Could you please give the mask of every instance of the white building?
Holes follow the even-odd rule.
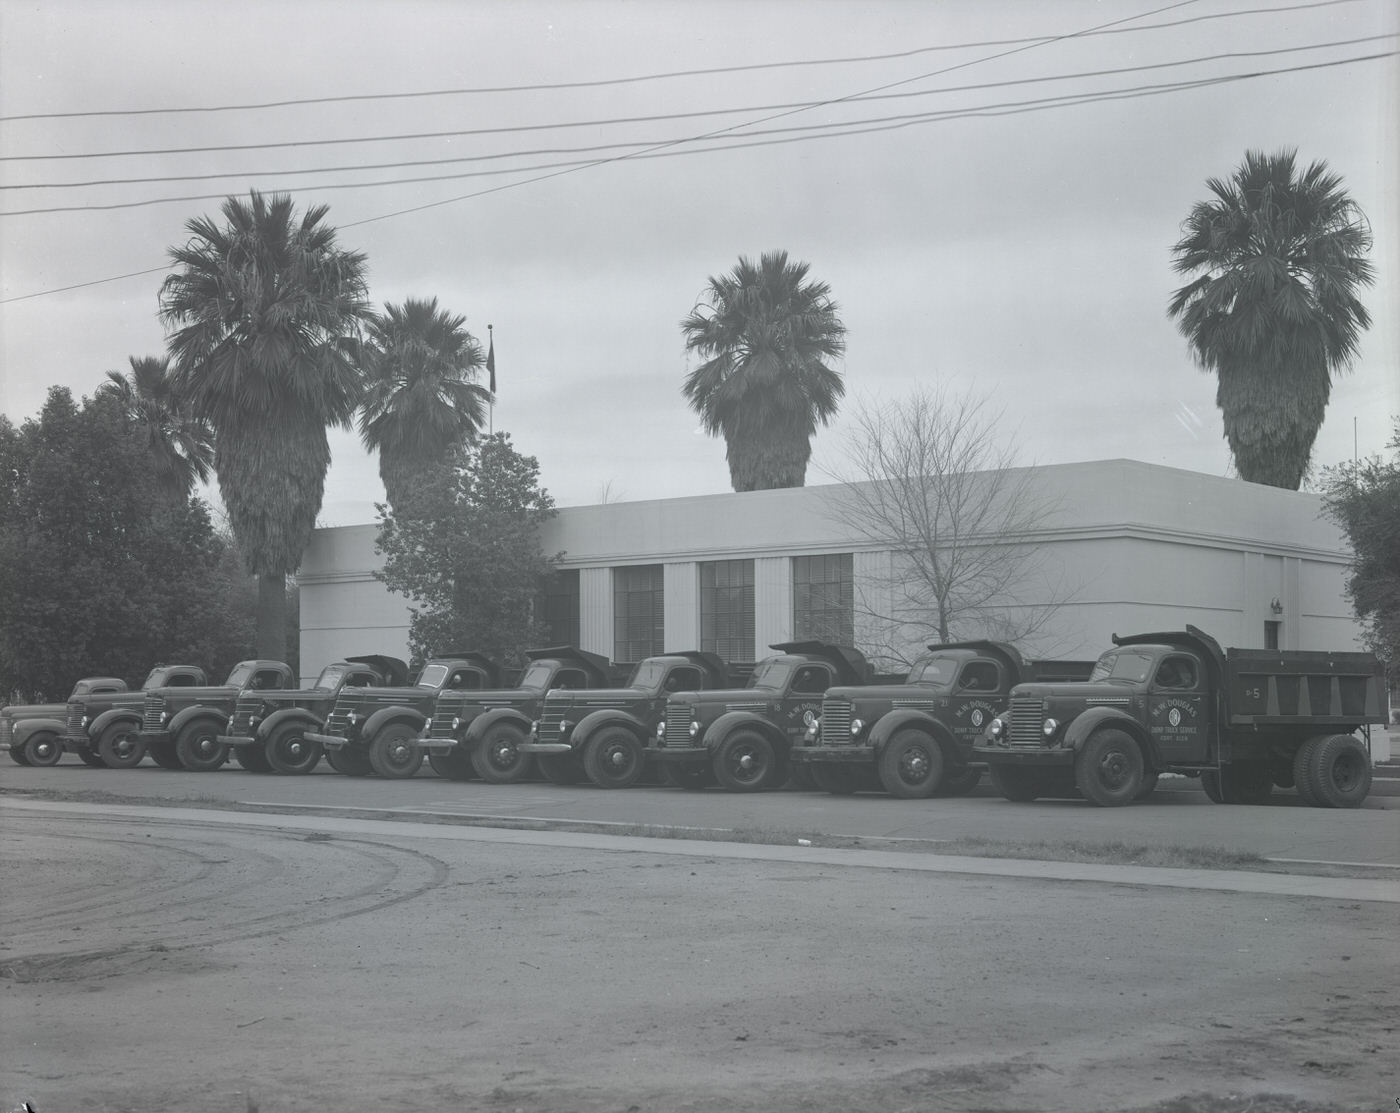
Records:
[[[1350,553],[1340,531],[1322,515],[1320,496],[1125,460],[1043,467],[1032,477],[1057,508],[1052,522],[1034,534],[1054,588],[1022,600],[1031,605],[1061,600],[1029,655],[1091,660],[1110,644],[1111,635],[1198,625],[1227,646],[1345,650],[1357,648],[1359,632],[1342,589]],[[832,630],[850,631],[857,645],[870,651],[872,635],[859,600],[877,600],[889,577],[892,555],[860,540],[832,509],[837,487],[821,486],[561,509],[545,530],[544,551],[565,553],[557,592],[547,602],[551,643],[572,643],[619,661],[635,661],[652,652],[707,648],[732,661],[755,660],[770,644]],[[409,604],[376,581],[375,524],[317,530],[298,574],[301,592],[301,673],[309,679],[333,659],[363,652],[408,656]]]

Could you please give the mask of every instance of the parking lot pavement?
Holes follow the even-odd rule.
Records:
[[[1267,807],[1223,806],[1210,803],[1193,780],[1166,777],[1150,801],[1125,808],[1101,809],[1079,801],[1007,802],[983,786],[967,798],[919,801],[874,794],[840,797],[817,792],[789,791],[746,794],[642,786],[620,791],[532,782],[509,786],[447,781],[428,774],[401,781],[342,777],[325,769],[304,778],[260,775],[229,767],[214,773],[169,772],[145,765],[129,770],[92,769],[67,759],[52,768],[0,767],[0,788],[10,791],[27,789],[73,797],[99,792],[104,799],[137,802],[261,805],[293,813],[314,809],[359,809],[405,819],[436,814],[515,824],[584,824],[621,829],[652,826],[762,835],[771,841],[821,835],[854,838],[933,841],[983,839],[1004,842],[1092,842],[1142,846],[1213,847],[1273,858],[1400,866],[1400,795],[1373,794],[1364,807],[1350,811],[1303,807],[1292,792],[1279,791]],[[1379,790],[1400,790],[1400,779],[1377,786]]]

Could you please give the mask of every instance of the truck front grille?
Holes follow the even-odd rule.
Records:
[[[688,704],[668,703],[666,711],[663,746],[684,747],[692,744],[689,727],[692,720],[692,713]]]
[[[162,719],[165,710],[166,702],[164,696],[156,693],[148,693],[145,700],[142,729],[148,731],[161,731],[164,726]]]
[[[1042,700],[1038,697],[1016,697],[1011,699],[1008,711],[1009,733],[1009,741],[1012,746],[1040,747],[1043,741],[1042,728]]]
[[[252,719],[261,710],[261,700],[255,695],[250,696],[240,696],[236,702],[234,712],[229,722],[227,732],[230,736],[239,737],[254,737]]]
[[[454,719],[458,718],[458,708],[447,706],[442,706],[442,700],[435,709],[430,724],[429,737],[444,738],[453,736],[454,732],[453,725]]]
[[[13,737],[13,722],[8,717],[0,718],[0,746],[9,747]]]
[[[546,743],[555,743],[560,741],[562,737],[561,725],[565,717],[565,710],[563,706],[557,705],[551,707],[548,699],[538,721],[537,740]]]
[[[848,699],[824,699],[822,706],[820,728],[820,740],[822,745],[849,745],[852,741],[850,726],[852,719],[852,704]]]
[[[87,736],[83,725],[84,705],[80,702],[70,702],[67,706],[67,714],[65,732],[65,738],[81,738]]]

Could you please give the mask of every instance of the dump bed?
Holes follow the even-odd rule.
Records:
[[[1301,726],[1323,728],[1344,727],[1350,730],[1364,723],[1386,723],[1383,666],[1371,653],[1261,650],[1232,648],[1225,650],[1225,706],[1230,726],[1242,727]]]

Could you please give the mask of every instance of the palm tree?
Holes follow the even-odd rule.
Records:
[[[399,511],[416,485],[417,476],[448,461],[454,449],[475,439],[484,421],[491,394],[473,380],[486,362],[481,344],[465,329],[465,318],[439,308],[436,298],[425,301],[409,298],[400,306],[390,304],[369,323],[365,360],[368,381],[358,425],[366,448],[379,454],[380,473],[390,503]]]
[[[1212,178],[1206,183],[1214,198],[1197,204],[1182,225],[1183,235],[1173,249],[1177,273],[1198,276],[1175,292],[1167,311],[1188,341],[1197,363],[1218,376],[1217,403],[1239,476],[1252,482],[1298,490],[1309,464],[1315,438],[1324,418],[1333,375],[1349,368],[1370,318],[1355,292],[1375,279],[1366,255],[1373,243],[1367,219],[1323,161],[1312,162],[1300,175],[1295,170],[1296,151],[1286,150],[1270,156],[1250,150],[1229,181]]]
[[[216,432],[214,468],[230,523],[251,572],[259,577],[258,654],[281,659],[285,652],[286,577],[297,569],[320,508],[330,456],[327,427],[349,425],[363,386],[358,361],[359,329],[370,310],[366,292],[364,255],[339,249],[334,228],[323,223],[327,207],[311,207],[298,219],[289,197],[252,192],[247,200],[230,196],[222,206],[223,224],[205,216],[188,221],[189,242],[168,252],[176,269],[163,281],[159,301],[177,388]]]
[[[841,374],[827,364],[844,353],[846,331],[826,283],[807,281],[809,264],[789,261],[786,251],[763,253],[757,266],[743,256],[730,274],[711,278],[701,302],[681,324],[688,350],[704,360],[686,376],[682,392],[701,417],[706,433],[725,436],[733,490],[743,491],[802,486],[816,428],[830,421],[845,390]]]
[[[187,401],[176,395],[167,357],[133,357],[129,359],[131,370],[126,374],[111,370],[99,392],[115,399],[129,420],[145,432],[160,484],[176,498],[183,499],[189,496],[196,481],[204,482],[208,478],[214,455],[212,431],[206,422],[194,415]]]

